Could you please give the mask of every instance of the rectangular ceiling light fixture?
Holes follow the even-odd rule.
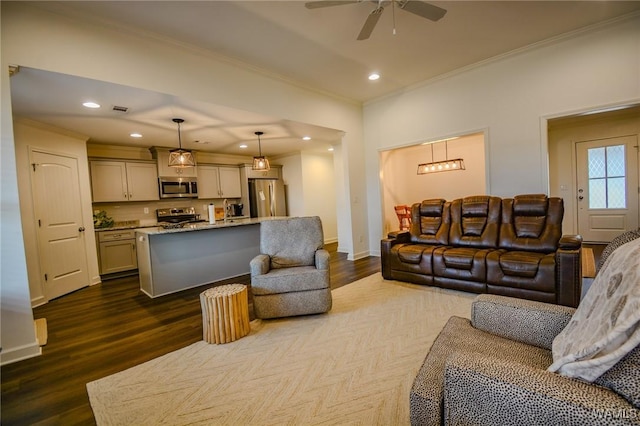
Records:
[[[431,162],[425,163],[421,163],[418,165],[417,174],[419,175],[436,173],[440,172],[460,170],[465,170],[465,166],[463,158],[452,159],[448,159],[448,149],[447,140],[445,140],[445,160],[441,161],[433,161],[433,143],[431,143]]]

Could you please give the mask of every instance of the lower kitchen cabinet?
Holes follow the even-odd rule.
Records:
[[[138,268],[136,249],[135,230],[126,230],[122,231],[101,231],[97,232],[100,271],[100,275],[105,275],[135,270]]]

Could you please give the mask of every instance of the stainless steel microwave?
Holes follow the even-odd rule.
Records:
[[[197,191],[197,178],[193,177],[159,177],[159,190],[160,198],[197,198],[198,194]]]

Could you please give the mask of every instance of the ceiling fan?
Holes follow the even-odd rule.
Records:
[[[426,2],[415,0],[371,0],[378,5],[368,16],[356,40],[364,40],[368,39],[380,18],[385,6],[391,3],[394,12],[396,4],[401,9],[430,20],[437,21],[446,14],[446,10]],[[341,1],[327,0],[319,0],[305,3],[305,8],[312,9],[330,7],[363,2],[364,0],[345,0]],[[395,13],[394,16],[394,24],[393,33],[395,36]]]

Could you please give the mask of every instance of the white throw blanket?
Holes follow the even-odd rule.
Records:
[[[618,247],[608,258],[566,328],[554,339],[552,349],[554,362],[547,370],[566,376],[592,382],[612,367],[640,343],[640,238]]]

